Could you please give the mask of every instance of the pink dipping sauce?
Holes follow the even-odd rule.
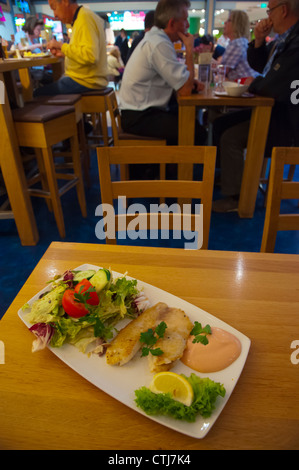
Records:
[[[212,327],[212,334],[207,336],[209,342],[206,346],[200,343],[193,343],[194,336],[188,337],[187,345],[181,360],[185,365],[199,372],[204,373],[216,372],[224,369],[233,363],[239,356],[241,352],[241,343],[235,336],[228,332],[219,328]]]

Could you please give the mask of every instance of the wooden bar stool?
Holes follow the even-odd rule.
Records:
[[[108,134],[108,129],[107,116],[108,108],[106,100],[106,96],[115,90],[111,87],[106,87],[100,90],[92,90],[81,94],[81,110],[83,114],[90,114],[98,116],[98,126],[100,129],[100,134],[89,136],[89,139],[95,140],[95,144],[94,147],[103,146],[108,146],[112,144],[113,140]]]
[[[23,147],[34,147],[39,168],[39,173],[28,182],[28,191],[31,196],[44,197],[48,203],[49,209],[53,208],[54,214],[61,239],[65,237],[65,227],[60,197],[75,185],[82,216],[87,216],[83,181],[81,167],[79,147],[78,143],[76,117],[74,107],[70,106],[53,106],[33,103],[29,103],[23,108],[15,109],[12,113],[19,145]],[[72,172],[62,173],[57,173],[51,146],[70,138],[72,161],[68,168],[72,167]],[[32,185],[40,181],[42,185],[42,189],[31,188]],[[65,180],[67,181],[60,189],[56,180]]]
[[[89,176],[90,160],[89,149],[87,143],[84,128],[84,119],[82,109],[81,94],[60,94],[52,96],[41,96],[33,101],[41,104],[55,106],[73,106],[75,110],[79,142],[80,149],[82,158],[82,163],[85,181],[90,187],[90,174]],[[63,156],[69,156],[65,152]],[[54,157],[60,155],[58,152]]]

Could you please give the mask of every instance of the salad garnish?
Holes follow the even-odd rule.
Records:
[[[188,406],[173,399],[169,393],[154,393],[148,388],[144,386],[135,391],[136,403],[145,413],[151,416],[158,415],[165,415],[179,420],[183,420],[189,422],[194,422],[199,414],[200,415],[205,418],[210,417],[216,406],[216,400],[218,396],[225,397],[226,391],[223,385],[208,378],[201,378],[192,372],[189,377],[182,374],[189,382],[193,388],[194,396],[193,402]]]
[[[137,288],[137,280],[126,279],[125,275],[114,280],[110,269],[101,268],[97,271],[93,270],[83,271],[68,270],[61,276],[56,276],[51,282],[51,289],[42,295],[31,306],[24,304],[24,310],[31,309],[24,317],[32,325],[30,329],[36,337],[31,350],[36,351],[45,348],[48,344],[53,347],[60,347],[67,343],[72,344],[85,353],[89,351],[100,355],[104,354],[108,341],[113,338],[116,324],[121,320],[127,318],[133,319],[148,307],[149,303],[144,294]]]

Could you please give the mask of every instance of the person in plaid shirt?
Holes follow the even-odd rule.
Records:
[[[251,68],[247,60],[247,55],[248,43],[250,32],[250,24],[248,16],[246,12],[237,10],[231,12],[227,20],[224,25],[224,33],[230,40],[230,41],[221,59],[221,64],[227,66],[227,78],[232,81],[244,77],[256,77],[259,73]]]
[[[299,135],[298,131],[299,113],[299,104],[292,97],[298,95],[299,63],[299,0],[268,0],[267,17],[256,24],[254,31],[255,40],[248,45],[248,62],[260,73],[256,78],[247,78],[248,91],[257,95],[272,97],[275,101],[272,111],[264,157],[271,157],[272,147],[299,147]],[[214,212],[227,212],[237,210],[244,165],[244,150],[247,144],[250,116],[246,116],[246,110],[240,110],[233,116],[228,115],[220,118],[214,124],[218,125],[218,133],[222,132],[219,143],[219,148],[221,167],[221,191],[224,198],[214,201],[212,208]],[[273,43],[267,44],[265,40],[272,30],[278,35]],[[230,119],[230,123],[224,122]]]

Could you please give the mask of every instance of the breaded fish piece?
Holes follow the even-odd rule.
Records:
[[[167,325],[164,336],[157,341],[154,348],[160,348],[163,352],[163,354],[159,356],[155,356],[151,354],[148,355],[149,366],[151,372],[155,373],[169,370],[175,361],[182,357],[184,351],[186,346],[187,340],[193,327],[192,323],[184,311],[180,309],[170,308],[162,312],[158,321],[164,321]]]
[[[126,327],[124,327],[110,343],[106,352],[106,362],[110,365],[123,365],[130,361],[135,355],[141,347],[140,336],[141,333],[146,331],[150,328],[155,328],[159,321],[160,316],[167,311],[168,307],[165,303],[159,303],[154,306],[146,310],[135,319],[130,322]]]

